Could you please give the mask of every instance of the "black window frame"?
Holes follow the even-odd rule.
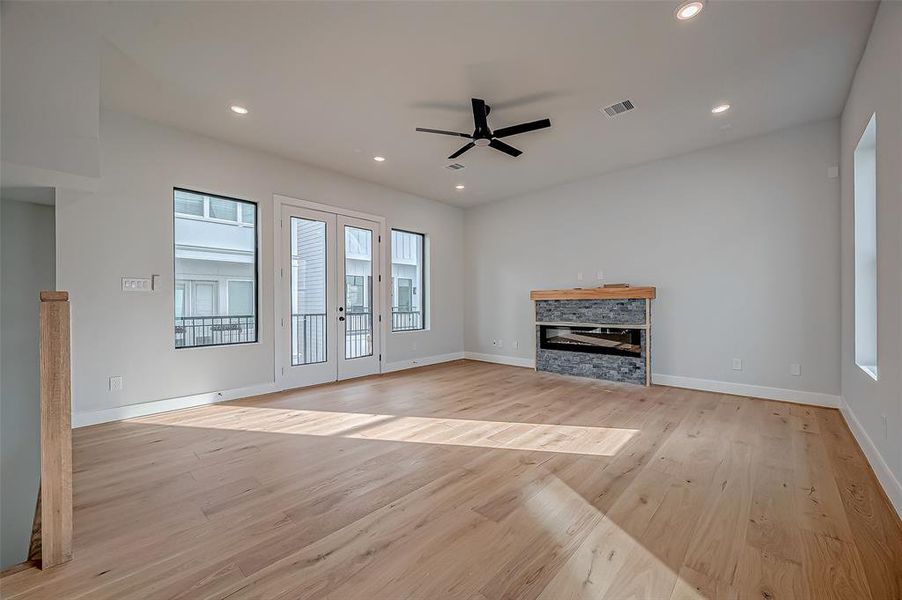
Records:
[[[260,339],[260,256],[259,203],[255,201],[181,187],[175,186],[172,190],[170,205],[172,213],[172,231],[173,291],[172,298],[173,348],[177,350],[204,348],[237,346],[258,343]],[[178,346],[175,331],[175,295],[174,290],[177,282],[176,247],[176,234],[175,230],[177,215],[181,213],[175,213],[175,196],[177,192],[183,192],[232,201],[253,206],[254,272],[254,289],[253,340],[227,342],[223,343],[195,344]],[[236,226],[240,225],[246,227],[251,225],[236,222]],[[241,220],[241,207],[239,207],[238,214]],[[210,222],[227,223],[221,220]]]
[[[427,234],[400,228],[392,227],[389,233],[392,241],[391,233],[395,231],[412,235],[421,236],[422,242],[420,245],[419,260],[421,275],[419,285],[421,292],[421,309],[420,326],[416,328],[400,329],[394,329],[394,316],[391,317],[390,330],[391,333],[400,333],[427,330],[427,303],[428,299],[426,282],[427,278],[426,251]],[[394,275],[391,275],[392,287],[392,306],[394,303]],[[414,288],[418,282],[414,281]],[[395,307],[389,306],[390,310]],[[393,247],[391,251],[393,254]]]

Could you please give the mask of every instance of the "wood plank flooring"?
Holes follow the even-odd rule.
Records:
[[[838,411],[666,387],[645,388],[542,374],[520,368],[463,361],[410,371],[79,429],[74,432],[75,558],[71,563],[45,571],[28,568],[0,580],[2,598],[161,599],[451,599],[474,600],[527,599],[841,598],[882,600],[902,598],[902,528]]]

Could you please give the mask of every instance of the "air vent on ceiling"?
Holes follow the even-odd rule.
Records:
[[[461,170],[465,168],[465,166],[459,163],[452,163],[454,164],[447,165],[445,168],[452,170]]]
[[[601,110],[609,117],[614,117],[623,113],[634,109],[635,108],[633,104],[630,100],[625,100],[604,108]]]

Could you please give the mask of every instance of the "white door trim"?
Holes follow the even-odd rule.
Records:
[[[378,225],[378,240],[382,241],[377,244],[378,258],[383,279],[382,283],[379,287],[380,306],[384,312],[385,307],[390,307],[390,286],[384,283],[390,280],[390,254],[387,253],[388,241],[386,237],[386,217],[327,204],[310,201],[276,193],[273,197],[273,220],[274,242],[273,255],[274,297],[273,301],[274,315],[274,380],[278,389],[287,389],[294,386],[286,385],[286,380],[282,373],[285,358],[280,336],[280,321],[283,300],[279,292],[281,288],[280,271],[282,267],[282,217],[283,207],[293,207],[331,213],[336,215],[375,221]],[[379,339],[378,351],[382,358],[379,362],[379,374],[384,373],[387,358],[386,347],[391,320],[390,315],[383,315]]]

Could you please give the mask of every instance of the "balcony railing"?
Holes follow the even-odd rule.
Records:
[[[298,313],[291,316],[292,333],[291,337],[292,355],[292,366],[326,362],[327,358],[326,343],[326,313]]]
[[[392,308],[392,331],[397,331],[418,330],[423,328],[422,324],[420,311],[401,311],[396,308]]]
[[[350,308],[346,315],[346,321],[345,358],[350,359],[373,355],[372,340],[372,312],[364,312],[356,308]]]
[[[292,365],[296,366],[326,362],[328,358],[327,343],[326,313],[300,313],[292,315]],[[345,358],[350,359],[373,355],[372,330],[372,313],[352,309],[345,314]]]
[[[254,315],[230,316],[179,317],[175,318],[175,344],[177,348],[224,345],[256,341],[256,320]],[[325,313],[296,313],[291,316],[292,335],[291,341],[292,365],[300,365],[327,362],[327,330]],[[353,309],[346,314],[345,357],[349,359],[373,355],[373,312],[363,312]],[[392,330],[399,331],[422,329],[421,311],[392,311]]]
[[[232,316],[175,317],[175,348],[223,345],[252,342],[256,342],[256,322],[254,315]]]

